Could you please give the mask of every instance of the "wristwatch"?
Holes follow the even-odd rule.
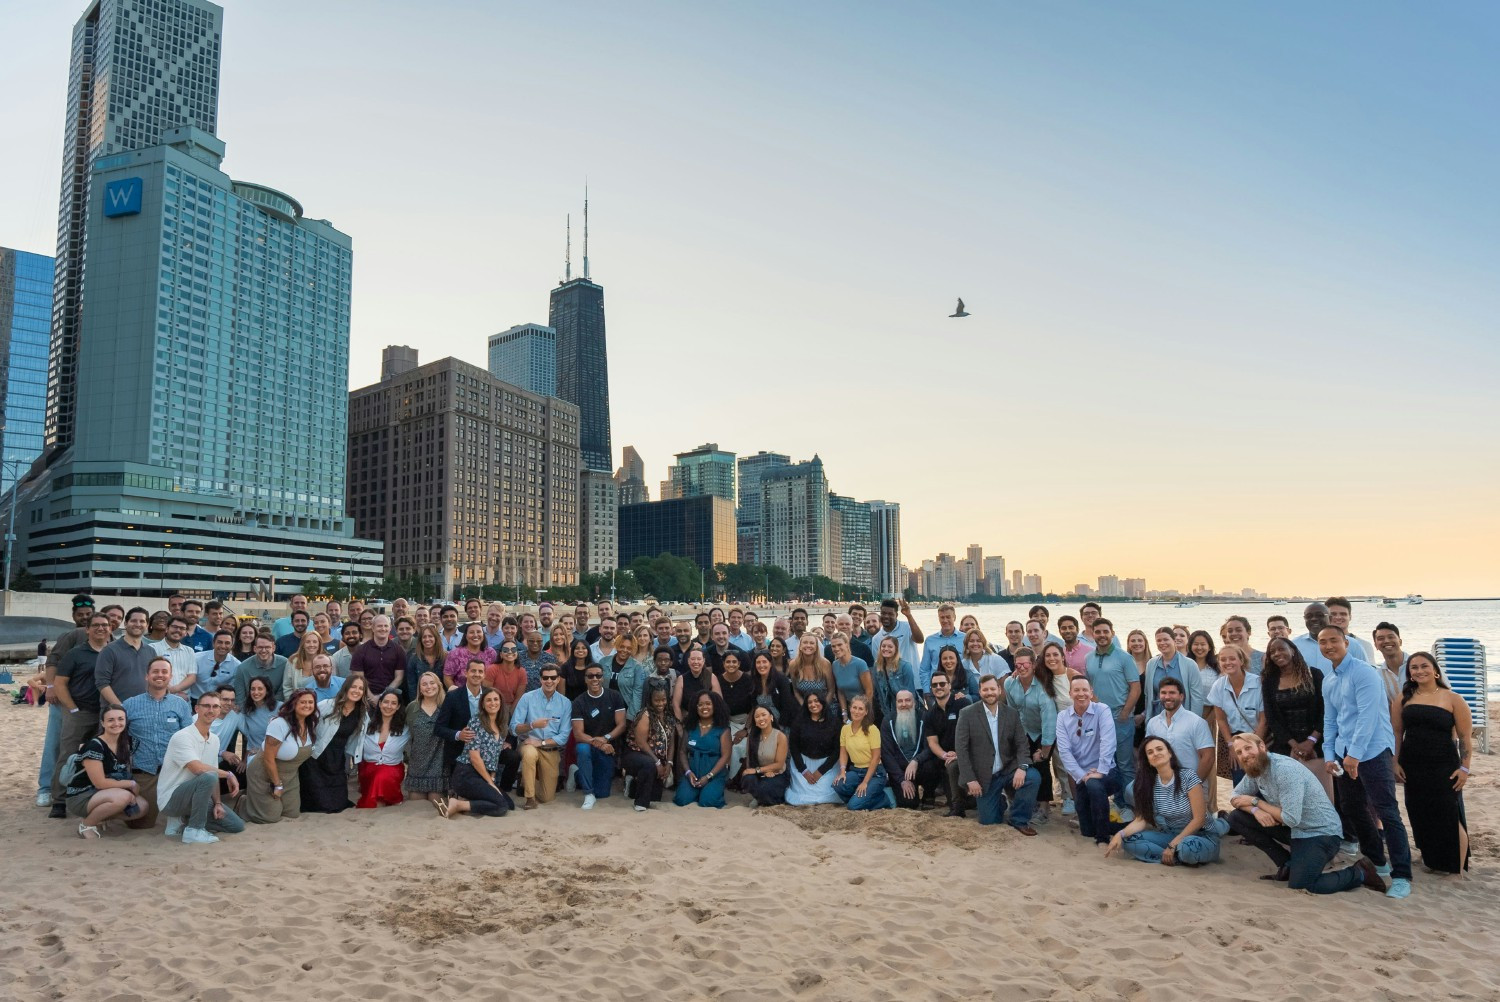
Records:
[[[1252,803],[1251,805],[1252,809],[1256,808],[1260,805],[1260,801],[1258,797],[1252,799]]]

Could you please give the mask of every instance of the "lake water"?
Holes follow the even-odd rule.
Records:
[[[1430,649],[1434,640],[1441,637],[1474,638],[1485,644],[1488,661],[1500,658],[1500,601],[1432,601],[1410,606],[1399,600],[1397,608],[1383,608],[1373,603],[1355,602],[1351,622],[1352,632],[1373,645],[1371,638],[1375,624],[1387,620],[1399,628],[1406,653]],[[1121,638],[1132,629],[1142,629],[1150,635],[1160,626],[1180,624],[1209,632],[1218,646],[1218,628],[1230,615],[1244,615],[1252,624],[1251,646],[1263,651],[1267,636],[1264,623],[1270,615],[1283,614],[1292,624],[1293,636],[1306,632],[1301,620],[1305,603],[1241,603],[1205,604],[1187,608],[1100,600],[1100,604]],[[1004,625],[1012,619],[1024,622],[1031,603],[1005,603],[958,607],[958,618],[973,614],[990,643],[1004,643]],[[937,632],[936,608],[917,608],[913,611],[924,632]],[[1062,614],[1077,615],[1080,602],[1050,604],[1052,633],[1056,634],[1055,621]],[[1489,691],[1500,692],[1500,666],[1489,667]]]

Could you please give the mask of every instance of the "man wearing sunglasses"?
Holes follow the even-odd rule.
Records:
[[[592,810],[598,798],[606,798],[610,795],[615,767],[619,759],[618,745],[626,729],[626,706],[619,692],[604,688],[603,669],[597,665],[590,665],[584,672],[586,691],[573,701],[571,723],[577,759],[577,782],[584,795],[582,810]]]
[[[941,763],[945,771],[948,791],[948,806],[947,817],[964,817],[964,811],[956,749],[956,735],[959,712],[969,703],[966,694],[952,692],[951,680],[945,672],[937,671],[930,680],[930,702],[924,724],[929,753],[935,761]]]

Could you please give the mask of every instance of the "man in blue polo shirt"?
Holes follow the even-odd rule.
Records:
[[[1101,617],[1093,623],[1095,649],[1086,656],[1086,673],[1096,700],[1109,708],[1114,723],[1115,761],[1120,777],[1120,787],[1114,796],[1121,818],[1128,822],[1134,817],[1129,805],[1129,790],[1134,778],[1134,760],[1133,749],[1134,727],[1130,722],[1141,687],[1139,674],[1133,658],[1114,642],[1112,621]]]
[[[1362,853],[1374,863],[1380,876],[1393,878],[1387,895],[1399,899],[1410,895],[1411,857],[1409,842],[1396,800],[1393,750],[1395,742],[1387,690],[1378,670],[1351,654],[1343,629],[1329,624],[1319,630],[1318,641],[1323,657],[1333,666],[1323,679],[1324,717],[1324,750],[1327,771],[1334,777],[1339,813],[1357,834]]]

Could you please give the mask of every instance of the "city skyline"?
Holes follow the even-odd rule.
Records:
[[[660,462],[687,444],[712,440],[743,457],[781,444],[824,457],[845,495],[900,499],[904,553],[936,554],[967,538],[1017,538],[1006,559],[1064,586],[1110,568],[1188,588],[1204,580],[1252,582],[1265,592],[1473,595],[1499,592],[1500,544],[1488,521],[1500,500],[1500,475],[1485,439],[1498,417],[1487,387],[1451,373],[1487,371],[1500,359],[1494,334],[1497,197],[1487,182],[1498,144],[1484,117],[1500,88],[1484,47],[1498,27],[1493,8],[1459,3],[1431,13],[1382,4],[1356,11],[1181,9],[1154,19],[1129,11],[965,7],[917,13],[773,5],[741,10],[478,10],[434,3],[418,23],[377,5],[354,23],[334,10],[269,2],[227,5],[217,132],[234,150],[235,173],[296,193],[361,247],[354,278],[351,387],[376,381],[381,347],[423,337],[424,351],[484,365],[487,335],[537,318],[540,294],[562,278],[563,221],[591,176],[594,248],[610,287],[612,436]],[[27,98],[11,109],[1,244],[50,255],[57,240],[58,115],[66,100],[67,42],[83,3],[15,10],[3,78]],[[389,117],[408,122],[413,144],[471,135],[467,158],[351,157]],[[348,36],[348,51],[315,60],[279,44],[289,19],[309,33]],[[1066,372],[1062,397],[1009,403],[1024,367]],[[501,32],[513,72],[498,95],[484,84],[482,49]],[[1046,490],[1014,488],[1029,445],[1052,458]],[[826,374],[844,372],[871,414],[822,405],[839,388]],[[352,94],[338,118],[308,119],[307,94]],[[1463,489],[1437,493],[1423,470],[1463,469]],[[693,40],[728,32],[747,44],[711,57]],[[592,56],[559,71],[548,57],[564,40]],[[669,373],[716,394],[649,392]],[[951,451],[974,463],[956,475],[924,476]],[[942,392],[943,430],[917,419]],[[881,72],[895,61],[923,68],[910,80]],[[796,73],[766,73],[764,50]],[[955,294],[974,316],[947,320]],[[413,37],[442,56],[411,55]],[[882,387],[880,365],[901,373]]]

